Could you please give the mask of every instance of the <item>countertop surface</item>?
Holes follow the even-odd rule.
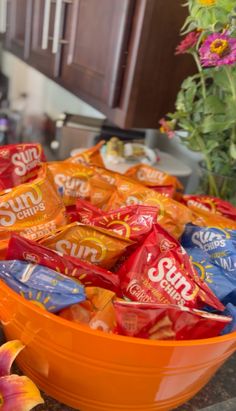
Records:
[[[192,400],[176,409],[173,411],[236,411],[236,352],[221,368],[205,388],[202,389]],[[35,407],[34,411],[74,411],[76,410],[59,403],[43,394],[46,404]]]

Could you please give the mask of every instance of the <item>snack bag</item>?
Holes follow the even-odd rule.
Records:
[[[67,306],[85,300],[86,296],[85,295],[83,286],[78,281],[71,279],[45,267],[38,265],[31,264],[21,261],[14,260],[10,261],[0,261],[0,277],[6,284],[20,295],[36,304],[38,306],[52,312],[56,312]]]
[[[68,276],[76,279],[86,286],[93,286],[108,289],[114,292],[121,297],[120,282],[118,275],[108,271],[100,267],[81,260],[77,258],[66,255],[60,255],[56,252],[50,249],[17,235],[12,235],[11,239],[10,239],[6,258],[9,260],[15,259],[28,261],[28,262],[42,265]]]
[[[153,303],[175,304],[192,308],[200,308],[206,305],[211,306],[219,310],[224,310],[224,307],[208,287],[198,276],[186,252],[176,240],[172,237],[160,226],[156,224],[151,232],[146,238],[142,244],[124,263],[121,267],[118,272],[121,282],[121,286],[124,296],[134,301]]]
[[[80,221],[79,217],[79,213],[77,212],[76,207],[77,206],[73,205],[71,206],[67,206],[66,209],[66,215],[67,223],[70,224],[74,222],[76,222]]]
[[[113,301],[116,295],[111,291],[96,287],[86,287],[85,291],[88,299],[86,302],[76,304],[67,308],[60,312],[60,316],[68,320],[73,321],[79,323],[87,323],[90,328],[99,330],[107,332],[111,332],[114,328],[115,324],[115,314],[113,305]]]
[[[221,267],[228,272],[229,272],[236,276],[236,231],[232,230],[225,229],[225,230],[217,228],[211,227],[200,227],[188,224],[185,229],[181,242],[183,247],[190,248],[199,248],[208,254],[212,260],[213,263]]]
[[[158,304],[149,304],[121,301],[115,301],[114,303],[116,320],[117,324],[115,332],[122,335],[134,337],[144,338],[152,340],[190,340],[215,337],[218,336],[225,326],[230,325],[232,318],[227,316],[211,314],[207,312],[174,305]]]
[[[57,188],[58,193],[62,198],[65,206],[75,205],[77,198],[90,198],[90,191],[89,180],[93,173],[92,169],[81,164],[77,164],[61,162],[52,162],[48,163],[48,167],[52,174],[54,179],[54,182]]]
[[[151,231],[153,225],[157,220],[158,211],[156,207],[147,206],[141,205],[133,205],[116,210],[105,213],[100,216],[90,218],[90,224],[95,226],[104,228],[113,231],[124,238],[127,238],[132,240],[138,242],[142,241],[147,234]]]
[[[41,145],[37,143],[26,143],[24,144],[16,144],[1,146],[0,149],[0,190],[3,190],[17,186],[23,183],[31,180],[37,177],[38,171],[40,167],[41,162],[45,161],[44,153]]]
[[[149,187],[162,186],[172,186],[175,190],[179,190],[183,191],[183,186],[177,178],[166,173],[162,171],[148,165],[140,163],[130,168],[126,171],[125,175],[139,181],[143,184]]]
[[[86,200],[78,199],[76,203],[77,221],[86,224],[90,225],[91,224],[91,220],[97,217],[101,217],[106,215],[107,214],[97,207],[96,207]]]
[[[204,281],[223,304],[228,300],[236,304],[236,278],[235,274],[225,270],[221,267],[219,265],[215,264],[213,259],[211,259],[209,255],[199,248],[185,248],[187,254],[191,257],[193,265],[200,278]]]
[[[121,175],[120,174],[120,173],[112,171],[102,167],[98,167],[92,166],[95,176],[96,175],[109,184],[113,186],[117,185],[116,184],[117,176]]]
[[[82,164],[87,165],[94,165],[100,167],[105,167],[100,151],[101,148],[105,142],[106,141],[100,141],[99,143],[92,147],[65,160],[66,163]]]
[[[224,315],[231,316],[232,318],[232,322],[231,322],[223,329],[222,334],[224,335],[229,333],[234,332],[236,331],[236,306],[230,303],[229,302],[226,306],[226,311],[225,309]]]
[[[91,178],[89,182],[90,184],[90,202],[96,207],[101,209],[105,209],[107,208],[107,204],[111,197],[115,191],[116,188],[115,185],[112,185],[106,181],[101,176],[97,175],[96,175]]]
[[[175,188],[172,186],[151,186],[153,187],[149,187],[153,190],[157,191],[158,193],[170,198],[174,198],[175,197],[176,199],[175,192]]]
[[[23,184],[10,190],[1,193],[0,198],[0,239],[1,257],[3,257],[6,250],[7,244],[12,232],[18,233],[28,238],[33,239],[41,238],[55,230],[62,225],[66,223],[65,210],[61,200],[57,194],[54,186],[51,182],[51,176],[45,163],[40,170],[38,178],[31,182]]]
[[[226,201],[222,200],[222,199],[211,196],[199,195],[184,195],[182,198],[182,202],[190,208],[194,210],[196,209],[205,210],[206,212],[210,212],[214,214],[217,214],[232,220],[236,221],[236,209],[233,205]]]
[[[114,266],[119,257],[123,254],[127,247],[134,243],[130,240],[124,239],[108,230],[105,230],[97,227],[85,225],[78,223],[73,223],[66,226],[59,230],[53,235],[41,240],[41,244],[47,247],[55,250],[61,253],[82,259],[91,263],[108,269]]]
[[[191,222],[196,225],[199,226],[212,227],[216,227],[224,229],[226,228],[229,229],[236,230],[236,221],[234,221],[221,215],[215,214],[211,212],[195,207],[194,210],[191,206],[192,215],[192,219]]]
[[[160,194],[155,191],[122,176],[117,176],[117,184],[116,189],[112,195],[105,209],[107,212],[125,206],[130,205],[141,204],[155,206],[158,208],[158,223],[164,227],[169,232],[175,237],[178,238],[182,233],[187,222],[190,222],[192,217],[191,212],[188,208],[176,201],[170,198],[168,198]]]

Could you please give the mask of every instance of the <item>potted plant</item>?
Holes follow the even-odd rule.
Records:
[[[188,6],[189,14],[182,30],[184,38],[176,50],[176,54],[190,53],[194,59],[198,70],[196,74],[185,79],[178,94],[176,101],[176,109],[174,113],[169,113],[166,120],[161,120],[161,131],[167,133],[169,137],[173,137],[181,129],[187,133],[180,133],[181,141],[191,150],[201,152],[203,160],[200,166],[202,173],[202,177],[200,181],[200,192],[236,202],[236,13],[235,0],[188,0],[184,6]]]

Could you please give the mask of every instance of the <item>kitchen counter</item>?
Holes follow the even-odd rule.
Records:
[[[221,368],[207,386],[200,391],[192,400],[175,410],[174,411],[236,411],[236,352]],[[76,411],[74,409],[61,404],[45,395],[43,395],[46,404],[35,407],[34,411]]]

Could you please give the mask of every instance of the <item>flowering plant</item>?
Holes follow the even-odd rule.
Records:
[[[167,114],[168,120],[161,119],[161,131],[167,133],[169,137],[173,137],[174,131],[181,129],[186,131],[186,137],[180,137],[185,145],[191,150],[201,152],[203,157],[203,166],[207,172],[204,182],[208,194],[236,201],[236,191],[234,187],[236,180],[236,23],[236,5],[235,0],[188,0],[186,4],[189,14],[181,32],[185,37],[176,49],[176,54],[191,53],[196,63],[198,73],[185,79],[178,94],[176,102],[176,112]],[[220,176],[226,176],[223,184],[219,184]]]
[[[0,347],[0,411],[29,411],[35,406],[44,402],[37,387],[35,385],[28,377],[15,375],[15,374],[10,375],[10,370],[13,362],[16,357],[22,350],[25,346],[18,340],[15,340],[7,342]]]

